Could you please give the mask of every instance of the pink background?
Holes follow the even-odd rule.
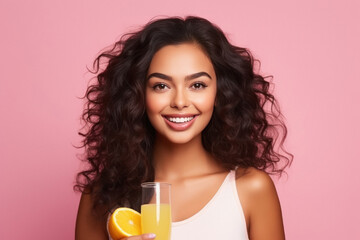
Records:
[[[1,51],[0,114],[0,239],[72,239],[79,197],[72,189],[75,175],[82,165],[75,155],[83,152],[74,148],[81,141],[77,134],[83,101],[78,98],[83,94],[91,76],[86,69],[100,50],[118,39],[122,33],[136,29],[157,15],[198,15],[209,19],[221,27],[235,44],[249,48],[262,61],[262,73],[274,75],[275,93],[278,97],[289,128],[288,148],[296,158],[286,177],[276,182],[282,204],[287,238],[296,240],[309,239],[360,239],[360,211],[359,207],[360,197],[359,151],[360,119],[359,107],[360,99],[360,5],[358,0],[349,1],[324,0],[282,1],[238,1],[234,0],[210,1],[185,0],[181,1],[162,0],[140,1],[131,0],[77,1],[52,0],[22,1],[0,0]]]

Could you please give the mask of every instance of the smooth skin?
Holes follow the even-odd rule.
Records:
[[[154,55],[148,71],[148,83],[146,87],[146,107],[150,122],[157,132],[153,156],[155,171],[155,181],[164,181],[172,184],[172,217],[173,222],[181,221],[190,217],[197,213],[212,199],[229,172],[222,168],[202,146],[201,133],[210,120],[216,100],[216,75],[210,60],[198,45],[193,43],[184,43],[184,44],[165,46]],[[285,239],[280,205],[274,184],[267,174],[254,168],[243,169],[238,167],[236,174],[236,183],[240,201],[244,211],[249,236],[250,240],[280,240]],[[91,199],[90,195],[83,194],[81,198],[76,225],[76,240],[107,240],[106,219],[98,219],[91,212]],[[169,126],[164,118],[174,114],[196,115],[192,125],[183,131],[175,130]],[[121,239],[138,240],[154,239],[147,235],[142,235]]]

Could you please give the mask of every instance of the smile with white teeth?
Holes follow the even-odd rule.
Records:
[[[167,119],[172,122],[177,123],[183,123],[191,121],[194,117],[168,117]]]

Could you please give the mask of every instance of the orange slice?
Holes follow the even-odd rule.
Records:
[[[122,207],[123,208],[117,208],[112,214],[109,220],[108,225],[108,229],[110,234],[113,239],[118,239],[135,235],[141,235],[141,214],[136,211],[130,208],[126,208]]]

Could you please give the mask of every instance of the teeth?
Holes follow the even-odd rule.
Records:
[[[178,118],[179,117],[173,118],[172,117],[168,118],[169,121],[177,123],[182,123],[190,121],[195,117],[188,117],[182,118],[184,117]]]

